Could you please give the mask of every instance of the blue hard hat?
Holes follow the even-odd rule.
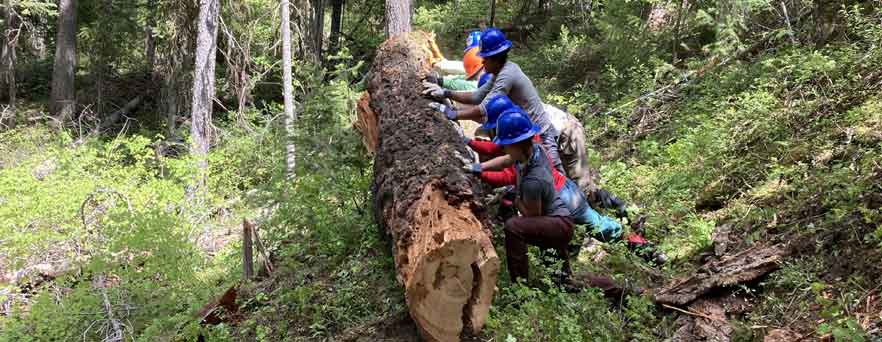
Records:
[[[486,118],[485,123],[481,125],[481,128],[488,130],[496,128],[498,119],[501,114],[512,108],[519,108],[505,95],[497,95],[490,99],[485,106],[486,113]]]
[[[503,146],[515,144],[525,140],[531,139],[534,135],[538,133],[541,128],[537,125],[533,124],[527,114],[521,108],[515,107],[502,113],[497,121],[497,134],[493,141],[495,144]]]
[[[491,27],[487,29],[481,34],[480,43],[480,50],[477,55],[482,58],[485,58],[499,54],[509,50],[512,46],[512,42],[506,39],[503,33],[499,29]]]
[[[477,84],[478,88],[482,87],[485,83],[490,81],[493,76],[493,74],[488,73],[484,73],[479,79]]]
[[[479,31],[474,31],[470,32],[467,38],[466,45],[464,52],[465,52],[474,47],[476,47],[480,46],[481,36],[481,32]]]

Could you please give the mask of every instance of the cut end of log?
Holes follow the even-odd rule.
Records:
[[[416,321],[426,339],[438,341],[458,341],[464,326],[473,331],[479,330],[486,321],[500,264],[496,254],[480,223],[466,206],[455,207],[449,204],[440,190],[431,184],[425,187],[422,198],[415,204],[412,224],[417,226],[412,244],[397,249],[396,261],[409,261],[406,265],[401,263],[400,271],[405,281],[406,297],[412,318]]]

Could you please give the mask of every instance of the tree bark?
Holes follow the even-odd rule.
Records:
[[[207,171],[207,162],[205,158],[207,154],[211,137],[211,120],[214,94],[216,49],[217,45],[216,39],[218,26],[217,21],[219,9],[218,0],[200,0],[200,7],[197,25],[196,51],[191,110],[192,115],[191,122],[191,153],[199,158],[198,165],[200,172],[198,186],[203,185]]]
[[[687,10],[687,0],[682,0],[678,8],[674,31],[674,38],[672,42],[672,65],[676,65],[679,60],[678,51],[680,43],[681,27],[685,17]]]
[[[243,233],[242,237],[243,241],[242,247],[243,263],[243,278],[245,281],[252,279],[254,274],[253,269],[253,253],[252,230],[252,225],[247,220],[243,220]]]
[[[5,15],[6,28],[4,41],[6,45],[4,48],[4,57],[5,78],[4,83],[8,88],[8,101],[12,115],[12,121],[15,121],[16,87],[16,55],[18,34],[17,23],[15,12],[15,1],[11,0],[6,0],[5,3],[6,6]]]
[[[491,0],[489,23],[490,27],[495,27],[494,22],[495,24],[496,8],[496,0]]]
[[[154,79],[158,76],[155,73],[154,68],[156,57],[156,41],[154,31],[155,26],[156,28],[156,0],[150,0],[148,3],[148,11],[149,11],[146,23],[145,36],[145,57],[149,71]]]
[[[464,172],[458,156],[471,155],[461,142],[462,137],[447,119],[427,107],[427,100],[420,95],[420,82],[431,70],[429,44],[431,36],[423,32],[394,35],[379,47],[368,81],[370,106],[376,115],[379,136],[374,165],[373,193],[377,220],[392,239],[398,281],[403,285],[410,314],[418,326],[424,339],[430,341],[457,341],[463,328],[475,332],[481,329],[488,313],[499,267],[499,261],[489,237],[489,233],[474,214],[481,208],[476,199],[480,181]]]
[[[312,42],[314,59],[317,63],[321,63],[323,56],[322,51],[323,47],[324,29],[324,10],[325,4],[324,0],[312,0],[313,4],[312,33]]]
[[[283,0],[280,7],[281,15],[282,56],[282,68],[284,107],[285,115],[286,145],[286,177],[290,184],[293,184],[296,164],[294,138],[294,126],[295,114],[293,93],[291,40],[290,23],[290,5],[288,0]]]
[[[3,34],[0,38],[0,63],[2,63],[2,68],[0,68],[0,89],[6,89],[7,76],[8,70],[6,64],[9,47],[9,34],[12,27],[9,20],[9,12],[8,10],[13,8],[9,4],[9,0],[5,0],[4,5],[0,10],[0,15],[3,19],[2,29]]]
[[[329,55],[335,55],[339,48],[343,16],[344,0],[331,0],[332,9],[330,34],[329,39]]]
[[[74,82],[76,62],[77,6],[77,0],[59,0],[58,11],[58,23],[52,84],[50,98],[50,113],[57,118],[57,124],[61,125],[72,117],[76,107]]]
[[[736,253],[724,255],[703,265],[689,277],[672,280],[654,294],[655,302],[660,304],[685,305],[717,288],[731,286],[751,281],[779,268],[782,260],[792,252],[785,244],[767,244],[752,247]]]
[[[411,31],[411,0],[386,0],[385,5],[385,17],[386,25],[385,29],[386,37],[392,37],[397,34],[409,32]]]

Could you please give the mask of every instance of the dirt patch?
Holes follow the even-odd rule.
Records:
[[[344,342],[419,342],[420,338],[417,328],[413,321],[406,312],[401,312],[383,319],[361,326],[350,329],[340,335],[336,336],[333,340]]]

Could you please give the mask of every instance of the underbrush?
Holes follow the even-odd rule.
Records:
[[[796,258],[810,257],[811,261],[788,264],[759,288],[768,294],[759,301],[749,324],[777,327],[793,326],[800,331],[834,336],[838,340],[860,340],[869,329],[878,332],[877,318],[869,319],[864,312],[878,306],[866,300],[878,295],[879,276],[872,265],[881,262],[879,233],[882,228],[880,190],[882,167],[877,163],[882,152],[882,137],[877,133],[880,109],[877,66],[882,59],[882,52],[871,43],[879,38],[873,30],[861,41],[818,49],[791,47],[758,56],[753,63],[738,63],[723,67],[685,87],[679,95],[662,104],[653,103],[614,117],[597,116],[585,120],[586,134],[593,136],[600,155],[625,157],[600,163],[604,186],[633,203],[635,211],[648,215],[647,237],[660,243],[676,261],[672,266],[683,271],[690,269],[695,255],[710,246],[713,231],[724,224],[732,228],[748,247],[781,237],[796,245]],[[641,125],[648,116],[654,116],[650,126]],[[798,242],[806,239],[815,244],[802,246]],[[816,325],[805,322],[822,322],[815,332]]]
[[[27,287],[4,286],[2,300],[10,310],[0,321],[4,340],[55,340],[92,339],[122,331],[127,336],[138,336],[148,340],[180,334],[193,337],[199,329],[190,315],[232,279],[239,266],[233,233],[238,221],[232,217],[245,215],[253,210],[241,194],[268,180],[265,174],[278,167],[256,159],[252,152],[261,153],[262,137],[224,126],[226,135],[208,157],[212,161],[207,191],[197,201],[186,193],[196,175],[193,159],[161,155],[156,151],[164,142],[162,136],[127,135],[110,139],[98,138],[73,139],[64,133],[50,132],[47,128],[36,126],[3,133],[4,166],[0,171],[0,228],[2,251],[0,262],[3,270],[22,274],[17,284],[32,284]],[[55,280],[46,282],[42,279],[48,267]]]
[[[241,269],[239,233],[242,219],[257,219],[269,252],[282,261],[280,269],[288,271],[296,260],[309,264],[321,256],[338,256],[327,260],[339,264],[372,226],[364,197],[368,187],[369,163],[354,153],[360,142],[348,132],[354,97],[348,81],[340,78],[322,87],[301,116],[295,136],[298,165],[293,189],[284,180],[284,141],[280,121],[255,110],[249,116],[248,128],[232,120],[218,122],[217,137],[208,156],[209,168],[204,190],[195,190],[196,164],[194,158],[168,153],[187,146],[169,146],[163,137],[137,134],[73,139],[69,134],[37,126],[4,132],[0,138],[0,234],[0,269],[23,276],[0,289],[4,312],[0,319],[0,340],[99,340],[118,333],[144,341],[182,338],[189,341],[200,335],[220,337],[223,329],[201,327],[193,313],[239,280]],[[344,298],[369,298],[370,287]],[[315,232],[305,241],[302,232]],[[351,276],[336,274],[344,280]]]

